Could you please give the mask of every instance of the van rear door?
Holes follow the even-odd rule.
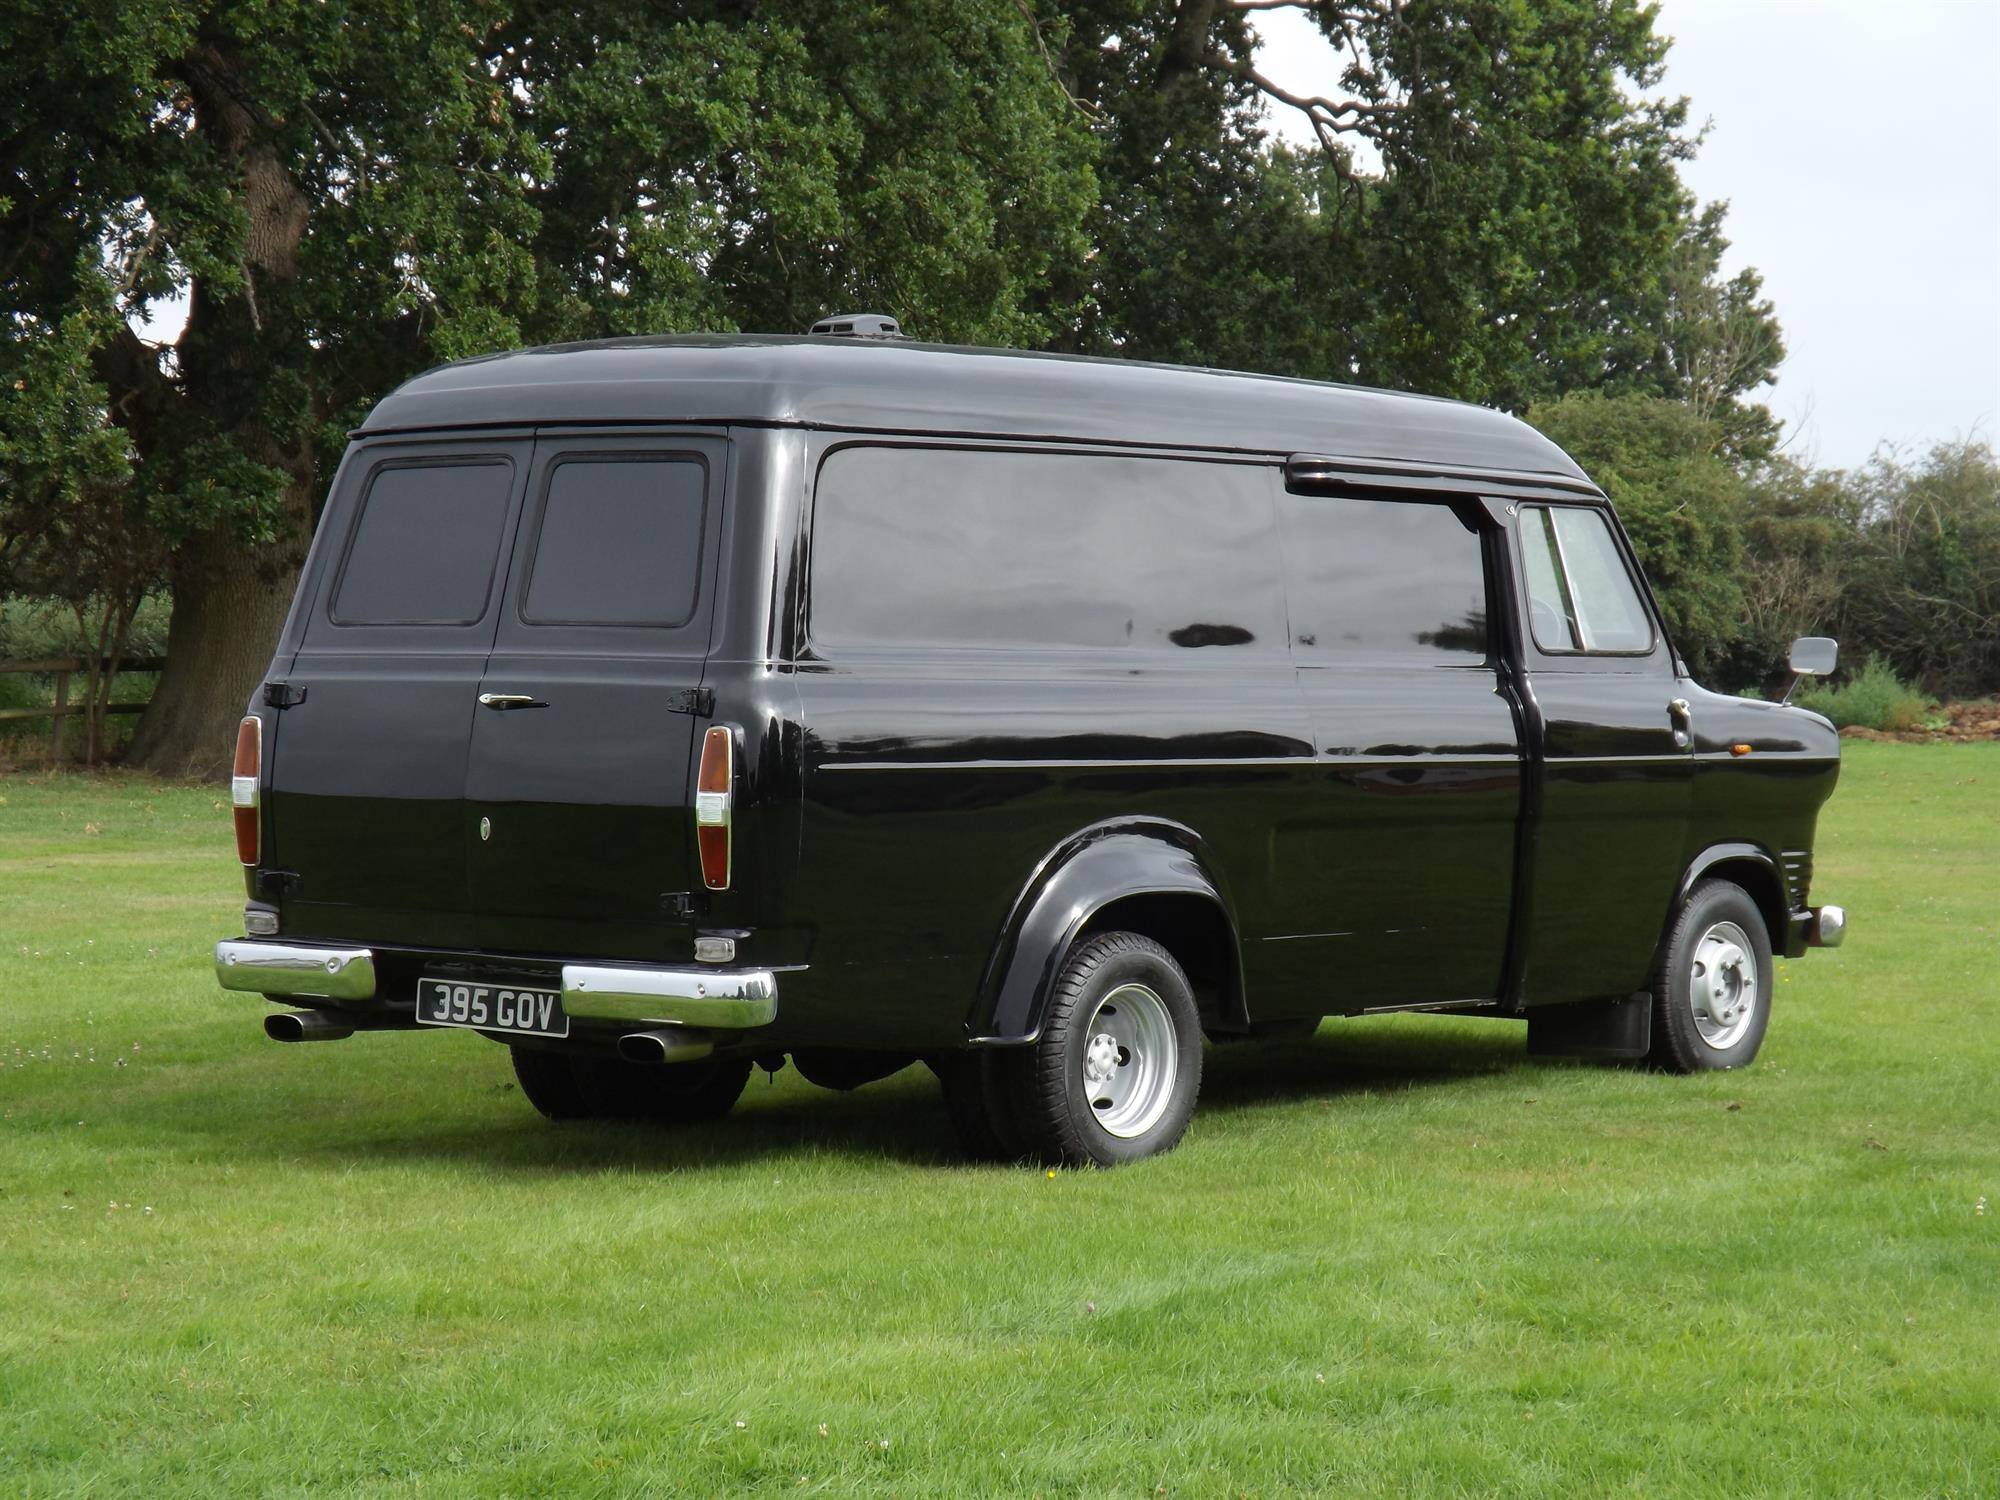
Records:
[[[358,445],[341,471],[302,592],[299,648],[283,673],[293,701],[280,715],[270,752],[269,837],[263,864],[280,875],[284,931],[293,936],[460,947],[474,940],[464,841],[466,754],[475,697],[500,615],[501,575],[531,463],[529,439],[474,439],[379,442]]]
[[[466,783],[470,886],[480,947],[499,952],[656,960],[689,957],[692,935],[676,913],[693,886],[692,763],[718,575],[726,447],[719,437],[544,436],[537,445],[492,654],[476,696]]]

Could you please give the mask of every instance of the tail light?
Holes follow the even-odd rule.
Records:
[[[705,732],[696,786],[695,815],[698,850],[704,884],[710,890],[727,890],[731,879],[734,739],[728,727],[711,727]]]
[[[259,815],[262,741],[261,720],[255,716],[246,716],[239,725],[232,772],[232,801],[236,844],[240,861],[246,866],[256,866],[260,854],[260,819]]]

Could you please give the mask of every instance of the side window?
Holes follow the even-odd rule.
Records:
[[[1289,575],[1293,653],[1304,664],[1326,664],[1380,658],[1402,665],[1480,663],[1488,658],[1488,624],[1483,553],[1479,534],[1445,502],[1286,494],[1282,501]]]
[[[1547,654],[1648,654],[1655,640],[1653,625],[1602,513],[1579,507],[1523,507],[1520,534],[1531,607],[1531,629],[1537,646]]]
[[[328,617],[337,625],[471,625],[484,617],[508,509],[513,468],[506,459],[385,463],[370,478],[332,596]]]
[[[680,626],[693,618],[699,590],[707,469],[699,459],[619,456],[563,458],[551,466],[520,612],[525,623],[557,625]]]
[[[833,451],[821,466],[814,503],[810,630],[815,646],[935,646],[1019,648],[1283,650],[1283,600],[1271,472],[1255,466],[1118,456],[856,446]]]

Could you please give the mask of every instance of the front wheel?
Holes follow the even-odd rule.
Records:
[[[1133,933],[1113,932],[1087,938],[1072,949],[1055,978],[1038,1040],[1026,1048],[996,1056],[1008,1123],[1027,1153],[1056,1164],[1113,1166],[1171,1150],[1185,1133],[1198,1095],[1202,1065],[1202,1029],[1192,990],[1178,963],[1162,945]]]
[[[1767,1031],[1771,1009],[1773,964],[1770,939],[1759,907],[1742,888],[1723,880],[1698,884],[1674,924],[1663,947],[1653,982],[1654,1006],[1649,1062],[1672,1071],[1691,1072],[1739,1068],[1754,1060]]]

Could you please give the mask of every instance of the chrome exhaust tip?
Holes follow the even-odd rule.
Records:
[[[713,1053],[713,1042],[705,1033],[688,1031],[680,1028],[664,1028],[622,1035],[617,1042],[617,1051],[620,1057],[629,1062],[653,1065],[696,1061]]]
[[[264,1033],[273,1041],[288,1043],[341,1040],[351,1036],[355,1028],[351,1019],[320,1009],[269,1013],[263,1020]]]

